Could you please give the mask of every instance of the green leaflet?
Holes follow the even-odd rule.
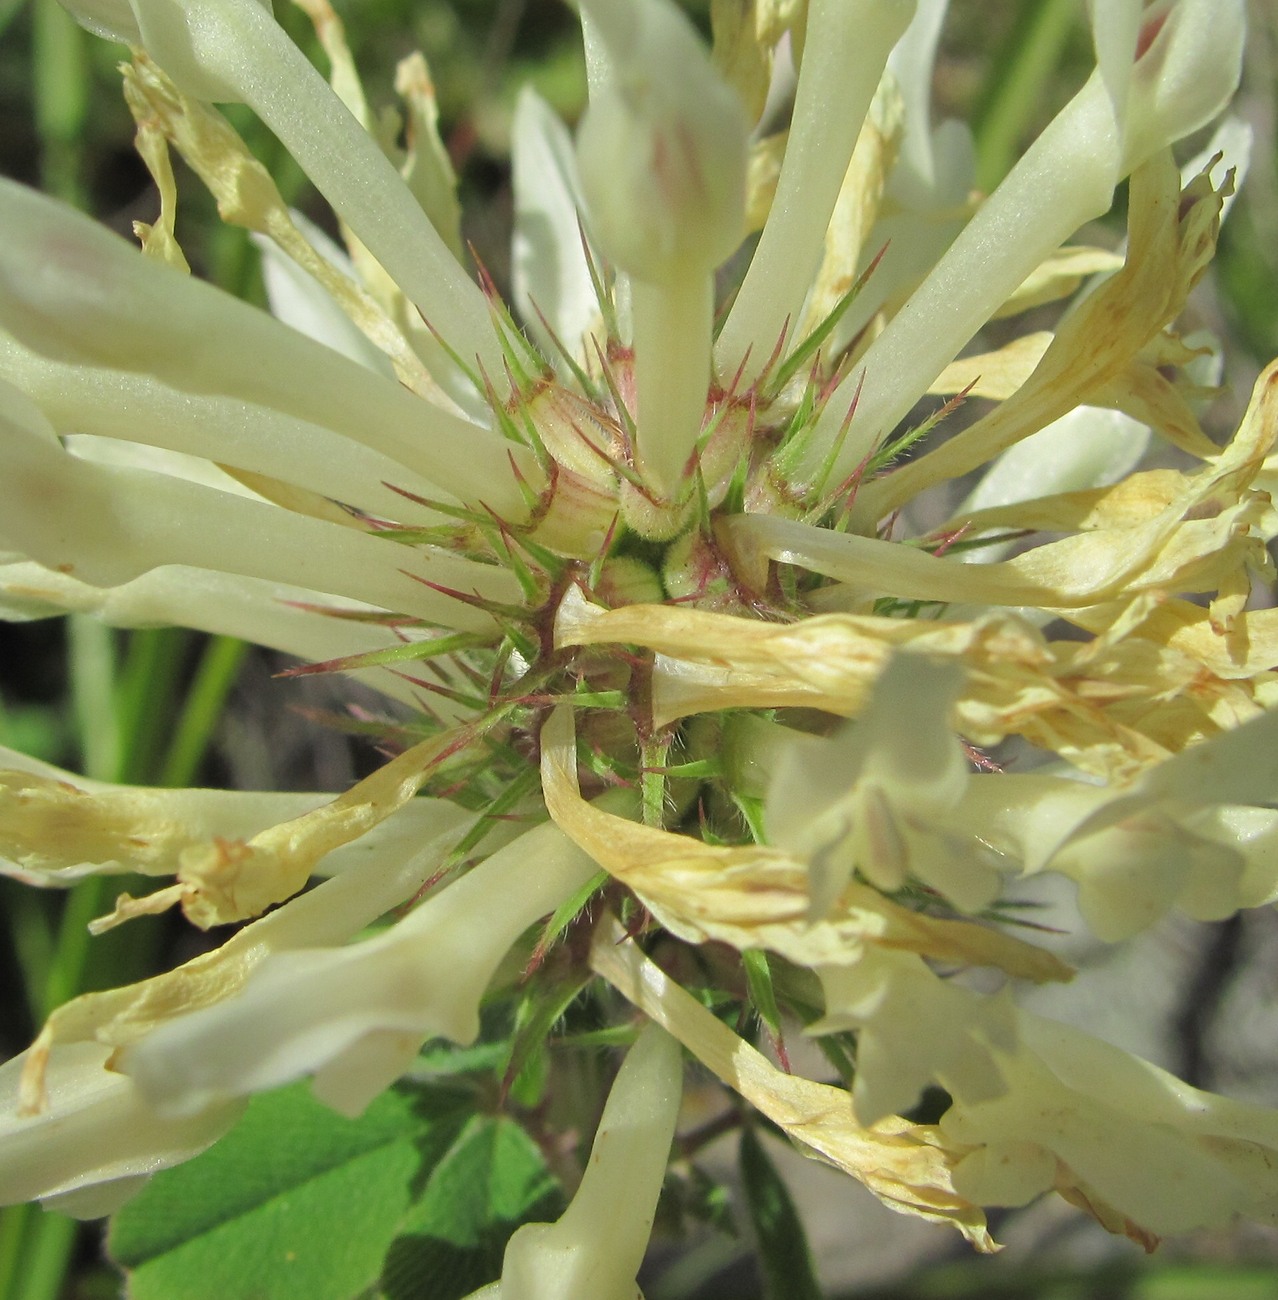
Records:
[[[237,1129],[196,1160],[159,1174],[113,1219],[109,1239],[110,1256],[127,1272],[130,1300],[292,1300],[301,1295],[310,1300],[402,1300],[427,1294],[434,1300],[454,1300],[499,1275],[505,1240],[525,1218],[552,1217],[560,1207],[558,1189],[530,1138],[510,1119],[474,1115],[474,1097],[454,1088],[401,1088],[381,1096],[357,1120],[347,1120],[315,1101],[304,1084],[255,1098]]]
[[[457,1300],[500,1276],[505,1243],[521,1222],[553,1219],[562,1212],[564,1201],[535,1144],[513,1120],[475,1115],[458,1140],[432,1172],[420,1199],[407,1215],[387,1257],[379,1300]]]
[[[757,1134],[748,1126],[742,1133],[739,1156],[743,1188],[758,1245],[759,1260],[764,1282],[764,1294],[771,1300],[821,1300],[822,1293],[814,1273],[811,1256],[803,1226],[785,1184]]]

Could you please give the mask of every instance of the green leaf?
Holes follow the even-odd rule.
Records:
[[[456,1300],[500,1276],[506,1242],[521,1222],[554,1219],[563,1209],[563,1198],[536,1145],[518,1125],[504,1117],[476,1116],[431,1174],[422,1195],[405,1219],[387,1257],[380,1294],[387,1300]]]
[[[804,1229],[784,1182],[755,1132],[747,1128],[741,1136],[739,1159],[743,1188],[758,1244],[760,1265],[764,1276],[765,1293],[769,1300],[822,1300],[822,1294],[815,1276]]]
[[[755,949],[742,951],[742,961],[751,1002],[774,1037],[780,1034],[780,1013],[776,1002],[769,959],[766,951]]]
[[[413,1067],[414,1077],[420,1079],[441,1078],[471,1073],[492,1074],[501,1070],[509,1057],[509,1045],[505,1042],[480,1042],[468,1047],[458,1047],[444,1040],[433,1040],[424,1047]]]
[[[516,1015],[516,1026],[504,1072],[504,1081],[512,1097],[521,1105],[532,1108],[541,1102],[548,1079],[545,1042],[553,1027],[560,1021],[587,981],[578,975],[567,979],[535,984],[529,987],[519,1005]]]
[[[113,1220],[108,1245],[113,1259],[128,1271],[130,1300],[290,1300],[348,1300],[378,1282],[389,1246],[413,1198],[415,1181],[452,1147],[467,1118],[466,1102],[452,1092],[391,1092],[379,1097],[359,1119],[347,1120],[314,1100],[305,1084],[254,1098],[243,1120],[228,1136],[197,1159],[157,1175]]]

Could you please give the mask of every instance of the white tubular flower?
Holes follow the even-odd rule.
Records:
[[[114,785],[79,777],[0,746],[0,873],[36,886],[65,887],[89,876],[134,873],[155,877],[180,874],[184,856],[218,841],[243,844],[285,822],[295,827],[305,819],[331,817],[332,795],[192,789],[160,789]],[[354,842],[334,846],[319,865],[318,875],[338,876],[374,856],[415,851],[430,838],[462,824],[467,818],[455,805],[442,800],[416,799]]]
[[[407,1070],[425,1038],[436,1034],[466,1044],[479,1032],[479,1002],[501,960],[519,935],[592,877],[597,868],[552,826],[529,832],[432,897],[379,936],[344,948],[293,949],[265,958],[234,997],[174,1019],[156,1029],[125,1054],[120,1066],[161,1115],[191,1115],[211,1104],[314,1074],[316,1095],[343,1113],[354,1115]]]
[[[389,377],[395,373],[391,361],[360,329],[319,281],[266,236],[254,233],[253,242],[260,255],[263,281],[272,316],[315,340],[378,373]],[[321,229],[295,209],[289,215],[301,234],[317,255],[345,280],[355,282],[358,273],[351,258]]]
[[[892,51],[878,95],[895,94],[902,102],[903,116],[899,136],[899,155],[885,180],[885,191],[871,232],[863,239],[855,270],[862,274],[874,258],[874,270],[845,312],[826,347],[832,351],[848,347],[881,310],[894,312],[962,229],[970,211],[975,169],[975,144],[968,123],[950,118],[933,127],[929,90],[949,0],[922,0],[912,23]],[[850,277],[838,286],[846,293],[851,286]]]
[[[607,75],[599,80],[579,129],[576,153],[593,232],[605,254],[627,273],[649,283],[666,284],[713,269],[733,252],[743,233],[746,125],[744,111],[734,92],[716,72],[689,21],[667,0],[642,0],[624,5],[586,0],[582,9],[607,58]]]
[[[827,227],[861,127],[891,50],[914,16],[916,0],[812,0],[808,7],[802,61],[789,137],[772,208],[751,264],[716,344],[717,369],[726,384],[744,362],[746,379],[757,377],[797,325],[802,304],[818,265]]]
[[[65,452],[47,426],[42,436],[0,418],[0,503],[4,510],[0,539],[47,567],[99,586],[118,586],[164,565],[203,567],[270,582],[294,579],[313,589],[410,613],[429,622],[480,631],[492,626],[488,615],[434,591],[400,570],[395,553],[373,536],[245,498],[151,472],[89,462]],[[438,553],[420,572],[432,582],[502,600],[517,598],[519,590],[508,574]]]
[[[348,112],[259,0],[220,0],[195,6],[176,0],[139,0],[127,7],[116,0],[73,0],[65,6],[84,26],[131,45],[145,47],[187,94],[199,100],[248,103],[282,141],[347,224],[466,364],[500,374],[501,357],[488,306],[374,140]],[[440,377],[450,384],[456,379],[444,372]]]
[[[373,606],[328,598],[323,605],[351,616],[344,619],[311,607],[319,594],[306,588],[174,565],[151,570],[119,586],[98,587],[27,560],[0,565],[0,616],[15,623],[67,612],[90,614],[112,626],[128,628],[179,626],[253,642],[310,663],[344,661],[352,665],[341,670],[365,679],[383,694],[411,705],[420,702],[420,689],[388,668],[364,665],[366,657],[402,651],[406,641],[395,630],[359,620],[376,614]]]
[[[1021,1204],[1054,1187],[1075,1203],[1092,1205],[1100,1221],[1152,1248],[1159,1238],[1195,1227],[1225,1227],[1244,1217],[1272,1224],[1278,1215],[1274,1190],[1255,1174],[1273,1161],[1278,1150],[1278,1124],[1272,1111],[1190,1088],[1164,1071],[1083,1032],[1021,1011],[1016,1017],[1018,1048],[998,1060],[1007,1085],[998,1097],[963,1099],[942,1118],[941,1127],[952,1140],[977,1147],[955,1167],[955,1186],[987,1203]]]
[[[530,86],[520,92],[514,115],[513,176],[515,219],[512,249],[514,299],[531,335],[536,338],[547,356],[567,370],[559,348],[565,348],[579,365],[591,365],[590,342],[600,331],[600,311],[583,243],[582,218],[584,207],[573,144],[566,127]]]
[[[1021,1205],[1053,1187],[1073,1203],[1086,1206],[1105,1226],[1152,1247],[1161,1235],[1183,1232],[1192,1225],[1224,1226],[1242,1217],[1273,1223],[1278,1201],[1272,1182],[1255,1177],[1278,1153],[1278,1117],[1271,1111],[1191,1089],[1163,1071],[1083,1032],[1018,1010],[1005,997],[991,1001],[942,981],[912,954],[877,953],[857,969],[822,972],[829,1015],[810,1032],[851,1024],[860,1026],[855,1106],[863,1122],[910,1104],[926,1081],[939,1082],[954,1100],[938,1126],[955,1148],[954,1187],[981,1204]]]
[[[1092,6],[1099,66],[1096,73],[1039,138],[979,211],[833,397],[814,433],[802,473],[815,476],[830,456],[834,483],[848,475],[925,392],[929,382],[1044,258],[1083,224],[1108,210],[1116,184],[1160,149],[1195,130],[1218,113],[1232,94],[1239,76],[1245,18],[1242,0],[1171,0],[1143,10],[1139,0]],[[852,394],[858,394],[853,429],[839,442]]]
[[[444,847],[456,839],[464,819],[453,807],[426,804],[379,844],[365,842],[332,856],[327,866],[335,877],[245,928],[213,952],[134,987],[84,995],[54,1012],[34,1047],[0,1067],[0,1203],[56,1198],[56,1207],[88,1218],[111,1212],[156,1171],[192,1157],[227,1131],[244,1108],[241,1100],[229,1097],[175,1116],[160,1116],[116,1065],[117,1049],[181,1010],[229,996],[269,955],[293,948],[340,943],[418,889]],[[247,796],[206,792],[126,791],[84,782],[78,799],[72,786],[61,791],[64,814],[53,819],[64,858],[53,883],[68,883],[89,870],[114,871],[120,857],[144,869],[153,850],[158,868],[204,823],[211,833],[235,834],[292,802],[314,802],[311,796]],[[16,825],[5,810],[4,850],[29,844],[40,828],[20,805]],[[56,799],[55,769],[25,761],[25,775]],[[46,857],[56,844],[47,837],[39,842]],[[53,863],[38,864],[46,879]]]
[[[94,223],[10,181],[0,183],[0,209],[9,235],[0,254],[0,324],[21,346],[21,367],[32,352],[50,361],[120,372],[127,403],[130,384],[159,383],[185,395],[220,394],[291,417],[292,442],[298,444],[306,423],[328,429],[404,465],[453,499],[487,502],[493,509],[518,511],[520,499],[510,466],[535,483],[538,469],[526,453],[453,414],[415,399],[397,385],[311,341],[224,293],[147,259]],[[200,444],[193,429],[186,449],[213,458],[212,430],[205,421]],[[77,422],[89,415],[86,401],[73,408]],[[232,429],[237,421],[233,407],[224,414]],[[14,367],[14,381],[23,387],[23,370]],[[323,451],[296,452],[308,461]]]
[[[90,1043],[76,1043],[54,1050],[46,1067],[47,1106],[37,1114],[25,1114],[19,1103],[20,1081],[28,1060],[26,1052],[0,1066],[0,1206],[40,1199],[49,1209],[93,1219],[115,1211],[153,1173],[193,1157],[227,1132],[242,1113],[244,1103],[232,1101],[179,1118],[159,1118],[142,1100],[129,1079],[106,1068],[111,1049]]]
[[[999,507],[1040,497],[1112,484],[1122,479],[1140,463],[1150,442],[1149,428],[1121,412],[1082,406],[1019,442],[992,463],[962,507],[964,513]],[[963,553],[964,562],[987,561],[1003,557],[1006,547],[969,550]]]
[[[709,383],[714,298],[713,272],[742,239],[744,216],[747,125],[742,104],[712,65],[685,17],[667,0],[642,0],[630,6],[588,0],[581,6],[607,56],[608,74],[592,97],[578,134],[578,165],[592,233],[604,254],[631,276],[636,372],[637,465],[662,497],[672,497],[679,488],[701,429]]]
[[[681,1054],[678,1042],[657,1025],[647,1026],[627,1055],[609,1095],[581,1182],[567,1211],[555,1224],[525,1224],[507,1244],[501,1280],[477,1292],[470,1300],[641,1300],[635,1279],[647,1247],[679,1111],[682,1077]]]
[[[936,664],[912,655],[898,655],[884,671],[864,715],[830,740],[798,737],[782,750],[770,783],[765,808],[770,841],[809,859],[813,918],[826,914],[856,869],[875,887],[894,894],[912,878],[944,895],[964,911],[978,911],[996,898],[1001,878],[977,848],[947,830],[947,824],[970,782],[964,754],[946,716],[963,682],[958,664]]]
[[[1021,859],[1026,871],[1056,870],[1077,882],[1081,912],[1096,936],[1110,943],[1129,938],[1175,909],[1199,920],[1222,920],[1240,910],[1268,903],[1278,885],[1270,847],[1277,814],[1269,810],[1278,800],[1278,713],[1267,712],[1167,759],[1125,787],[1101,787],[1057,777],[1015,776],[971,782],[959,818],[970,828],[979,827],[992,844]]]
[[[1006,1087],[997,1067],[995,1048],[1011,1051],[1016,1044],[1015,1009],[1006,994],[987,999],[937,977],[917,953],[876,950],[852,967],[819,969],[826,1007],[825,1016],[807,1028],[815,1036],[853,1027],[857,1030],[858,1067],[850,1095],[856,1120],[868,1126],[914,1107],[927,1084],[935,1082],[955,1096],[978,1099],[999,1095]]]

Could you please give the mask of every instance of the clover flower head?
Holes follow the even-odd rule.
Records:
[[[1238,432],[1220,446],[1200,426],[1202,353],[1174,325],[1211,256],[1242,138],[1181,173],[1171,148],[1221,113],[1237,85],[1243,37],[1242,0],[1115,0],[1089,5],[1097,69],[990,196],[972,194],[966,128],[927,117],[942,0],[715,4],[712,50],[670,0],[581,0],[590,96],[574,138],[529,88],[513,112],[513,310],[467,264],[425,60],[400,64],[404,140],[369,105],[327,0],[301,0],[332,65],[328,84],[258,0],[64,0],[81,24],[133,47],[124,87],[161,205],[138,250],[46,197],[0,182],[0,612],[16,620],[76,610],[124,627],[174,623],[244,638],[378,688],[407,721],[385,727],[386,764],[337,797],[106,787],[7,753],[0,776],[0,870],[32,886],[134,871],[166,883],[95,922],[97,930],[176,906],[198,928],[246,924],[183,967],[57,1007],[29,1050],[0,1069],[0,1200],[60,1200],[93,1214],[223,1136],[253,1094],[307,1077],[321,1101],[351,1117],[417,1067],[423,1042],[506,1041],[500,1101],[561,1016],[615,1042],[647,1017],[616,1082],[576,1196],[559,1222],[519,1228],[486,1297],[632,1297],[678,1114],[681,1047],[805,1151],[851,1174],[892,1209],[956,1227],[979,1250],[993,1250],[983,1211],[1053,1191],[1135,1240],[1275,1212],[1273,1113],[1198,1092],[1122,1051],[1018,1007],[1017,985],[1068,981],[1072,969],[1013,922],[1005,884],[1050,872],[1070,879],[1095,937],[1118,943],[1173,912],[1215,920],[1278,898],[1277,619],[1247,599],[1271,574],[1278,368],[1263,373]],[[174,150],[261,248],[276,319],[192,277],[175,234]],[[283,143],[333,209],[343,247],[294,212],[215,104],[246,103]],[[1128,236],[1121,253],[1070,242],[1128,180]],[[832,1082],[789,1072],[784,1036],[804,1031],[826,1050]],[[983,327],[1065,301],[1054,326],[994,347]],[[930,1085],[948,1097],[936,1124],[904,1119]],[[1145,448],[1162,442],[1181,468],[1147,468]],[[701,1001],[679,984],[697,969],[715,986]]]

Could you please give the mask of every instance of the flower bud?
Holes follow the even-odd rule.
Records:
[[[610,74],[593,96],[579,129],[577,148],[582,188],[589,208],[592,231],[605,254],[622,269],[645,281],[666,282],[709,270],[732,254],[744,232],[747,123],[741,102],[713,66],[687,21],[667,0],[644,0],[622,5],[585,0],[583,14],[606,52]]]
[[[635,1277],[647,1246],[682,1095],[680,1051],[677,1041],[654,1023],[640,1035],[620,1070],[604,1111],[581,1185],[566,1213],[554,1224],[528,1224],[518,1230],[507,1244],[501,1281],[471,1298],[487,1300],[635,1300]]]

